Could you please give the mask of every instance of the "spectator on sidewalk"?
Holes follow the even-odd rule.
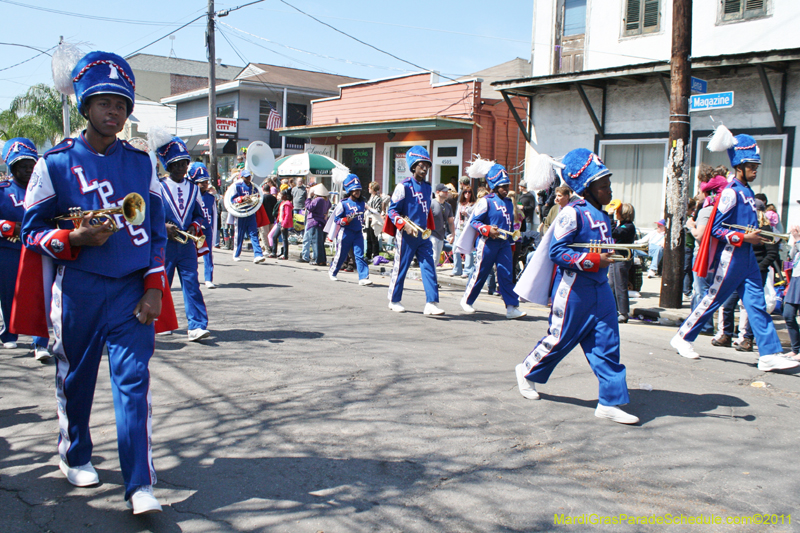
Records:
[[[306,219],[305,224],[305,231],[312,246],[314,257],[314,264],[318,266],[327,266],[327,259],[325,249],[325,237],[324,228],[331,205],[328,199],[328,191],[322,183],[320,183],[311,188],[308,197],[305,202]]]
[[[617,260],[609,266],[608,278],[617,303],[618,323],[627,323],[630,311],[628,288],[629,271],[633,263],[632,259],[627,261]],[[634,207],[629,203],[622,203],[615,213],[615,223],[612,228],[612,237],[617,244],[631,244],[635,241],[636,233],[636,228],[634,224],[635,214]]]
[[[653,278],[657,276],[664,248],[665,233],[666,231],[665,224],[665,220],[661,218],[656,224],[656,228],[650,232],[644,237],[635,242],[638,244],[647,243],[649,248],[648,254],[651,259],[647,274],[647,278]]]
[[[536,208],[536,197],[528,191],[525,183],[521,182],[519,185],[519,195],[517,200],[522,210],[524,219],[524,223],[521,229],[523,233],[527,231],[535,229],[534,222],[534,216]]]
[[[431,210],[435,225],[434,229],[432,229],[430,238],[433,249],[434,264],[437,266],[441,263],[441,255],[446,237],[449,235],[448,242],[452,243],[455,231],[454,226],[454,218],[452,208],[448,202],[450,192],[448,186],[441,183],[436,185],[433,201],[431,203]]]
[[[474,196],[471,187],[465,186],[459,194],[455,222],[456,228],[454,242],[456,241],[470,220],[475,204]],[[463,255],[463,266],[462,263],[462,254],[454,253],[454,267],[451,275],[466,278],[470,276],[474,270],[474,255],[471,253]]]
[[[366,249],[366,258],[369,262],[380,253],[380,241],[384,220],[384,198],[381,194],[381,185],[376,181],[372,181],[368,187],[371,196],[367,202],[366,229],[367,244]]]
[[[293,205],[290,192],[287,190],[281,191],[279,211],[279,223],[281,230],[281,236],[283,243],[283,249],[279,258],[280,260],[288,260],[289,244],[288,237],[289,231],[293,226]]]
[[[547,213],[539,233],[545,234],[561,210],[569,204],[572,192],[570,188],[566,186],[559,186],[555,188],[554,203]]]

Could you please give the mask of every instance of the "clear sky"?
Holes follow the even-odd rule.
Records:
[[[468,74],[520,57],[529,60],[533,0],[506,0],[499,2],[457,0],[389,2],[372,0],[267,0],[242,8],[218,19],[217,56],[225,64],[244,66],[250,61],[372,79],[421,70],[404,61],[454,77]],[[89,0],[69,3],[52,0],[0,0],[0,18],[3,22],[0,50],[0,109],[5,109],[13,98],[35,83],[52,83],[49,56],[37,54],[56,45],[62,34],[67,41],[81,43],[84,50],[103,50],[126,56],[137,51],[167,56],[172,49],[178,58],[206,60],[205,37],[207,3],[199,0],[118,2]],[[346,33],[399,58],[394,58],[349,38],[295,10],[291,5]],[[215,11],[243,6],[254,0],[215,1]],[[203,17],[182,29],[176,30],[196,17]],[[165,38],[174,30],[175,40]],[[31,47],[10,46],[6,43]]]

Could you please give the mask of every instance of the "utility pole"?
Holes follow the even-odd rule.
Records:
[[[681,308],[684,271],[685,222],[687,213],[690,145],[690,121],[688,111],[688,101],[691,90],[691,48],[692,4],[691,0],[673,0],[673,29],[671,63],[671,81],[669,143],[669,160],[667,165],[666,222],[667,231],[664,242],[664,252],[662,274],[662,285],[660,295],[660,306],[666,308]]]
[[[62,93],[61,97],[62,101],[62,111],[63,131],[64,139],[69,138],[71,134],[70,111],[69,96]],[[60,36],[59,45],[63,44],[64,39],[63,36]]]
[[[215,37],[214,28],[214,0],[209,0],[208,5],[208,18],[206,38],[207,38],[207,49],[209,65],[209,94],[208,98],[209,106],[209,118],[208,122],[209,144],[209,163],[208,167],[212,183],[220,186],[217,164],[216,149],[216,94],[215,87],[216,75],[215,71],[216,67]]]

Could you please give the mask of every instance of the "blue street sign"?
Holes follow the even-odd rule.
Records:
[[[691,76],[691,91],[697,93],[707,93],[707,81],[697,78]]]
[[[734,91],[717,93],[694,95],[690,97],[689,104],[689,111],[691,112],[730,108],[734,107]]]

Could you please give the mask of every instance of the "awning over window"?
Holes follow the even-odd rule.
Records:
[[[283,128],[276,131],[282,136],[289,137],[320,137],[356,135],[361,135],[373,133],[404,132],[426,130],[470,129],[475,125],[472,120],[443,117],[424,117],[411,119],[330,124],[315,126],[299,126]]]

